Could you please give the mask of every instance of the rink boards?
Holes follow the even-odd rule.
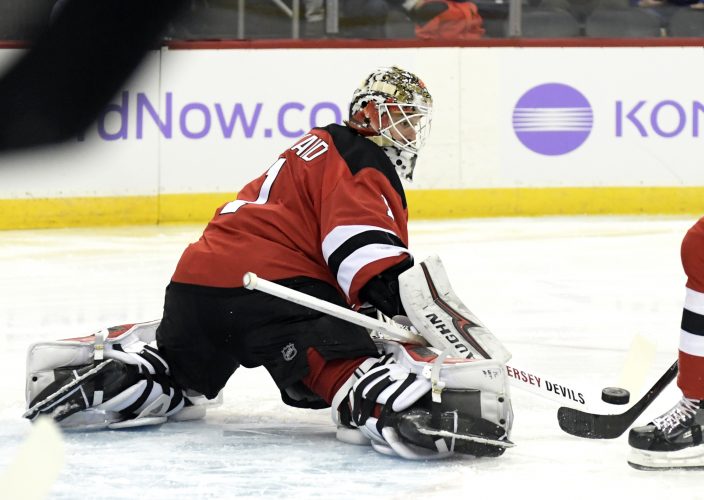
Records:
[[[414,184],[407,186],[411,218],[560,214],[704,213],[704,171],[701,167],[704,103],[699,84],[704,77],[704,51],[695,47],[438,47],[434,48],[321,48],[194,50],[163,49],[149,54],[140,73],[124,86],[86,134],[63,147],[3,157],[0,172],[0,228],[21,228],[208,220],[217,206],[232,199],[243,184],[264,172],[280,153],[314,126],[343,121],[347,115],[347,103],[356,84],[375,67],[396,64],[420,74],[434,96],[435,108],[431,137],[418,162]],[[0,49],[0,65],[19,55],[19,50]]]

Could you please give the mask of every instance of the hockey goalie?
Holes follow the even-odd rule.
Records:
[[[511,406],[503,367],[510,355],[454,295],[441,262],[435,258],[416,264],[408,248],[408,212],[402,179],[411,181],[418,154],[430,130],[432,99],[426,85],[414,74],[395,66],[372,71],[353,93],[347,122],[313,129],[284,151],[265,173],[242,188],[236,199],[218,208],[199,240],[186,247],[167,288],[161,321],[113,328],[87,338],[36,344],[29,349],[27,383],[28,419],[47,413],[67,428],[120,428],[202,416],[236,369],[264,366],[280,390],[283,402],[297,408],[331,408],[341,441],[371,445],[377,451],[407,458],[441,458],[460,453],[477,456],[497,456],[510,446]],[[287,288],[348,309],[372,309],[417,331],[419,342],[401,343],[371,335],[367,329],[324,313],[243,286],[243,276],[248,272]]]
[[[409,308],[409,317],[396,316],[419,340],[411,342],[401,342],[380,338],[372,332],[376,355],[326,362],[313,348],[308,352],[309,372],[302,383],[293,384],[282,391],[284,401],[295,406],[318,408],[331,406],[339,440],[353,444],[368,444],[381,453],[412,459],[443,458],[459,453],[477,456],[497,456],[513,445],[509,439],[512,417],[509,393],[502,365],[510,356],[503,347],[459,301],[452,291],[439,258],[431,258],[401,274],[399,279],[401,303]],[[27,369],[27,411],[24,416],[32,420],[43,414],[51,416],[64,428],[77,430],[114,429],[161,424],[165,422],[203,418],[207,408],[217,403],[196,392],[180,386],[173,378],[155,340],[159,321],[110,328],[88,337],[33,344],[29,350]]]

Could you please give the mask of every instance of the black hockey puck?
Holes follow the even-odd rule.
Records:
[[[630,399],[630,394],[628,390],[622,388],[616,387],[607,387],[602,389],[602,393],[601,397],[603,401],[610,404],[614,404],[621,405],[628,404]]]

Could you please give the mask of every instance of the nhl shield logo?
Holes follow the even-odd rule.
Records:
[[[281,352],[285,361],[291,361],[297,354],[297,350],[294,344],[290,343],[283,347],[283,348]]]

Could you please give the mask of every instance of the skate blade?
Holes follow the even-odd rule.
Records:
[[[634,469],[647,471],[670,470],[704,470],[704,444],[670,452],[652,452],[631,448],[629,455],[626,462]]]
[[[704,465],[691,466],[681,465],[666,466],[662,467],[658,466],[648,466],[628,461],[628,465],[637,470],[648,471],[660,471],[683,470],[690,470],[697,471],[704,470]]]

